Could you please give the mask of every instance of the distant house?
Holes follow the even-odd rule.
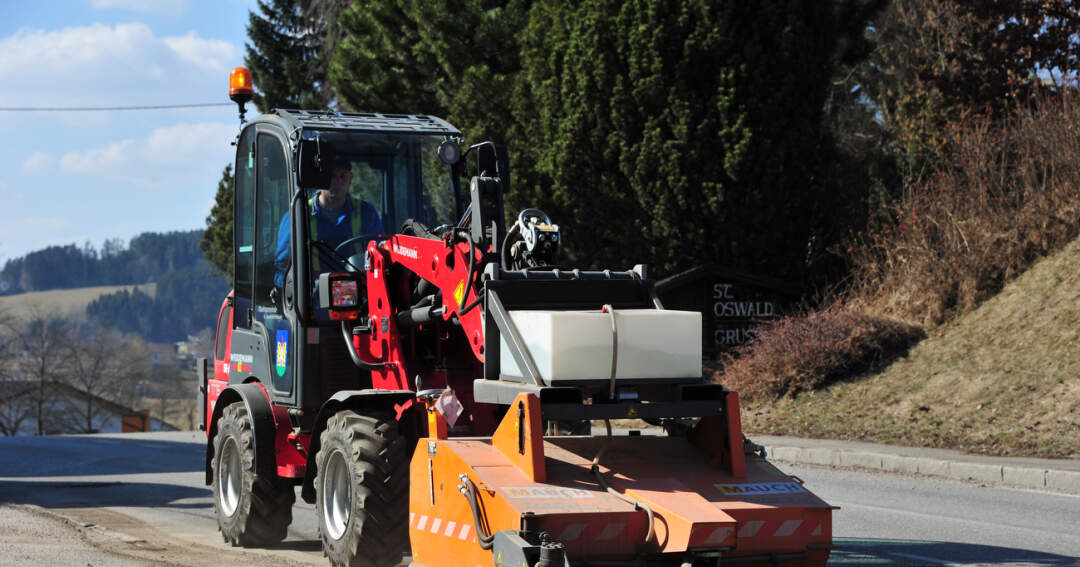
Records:
[[[137,431],[161,431],[178,430],[175,426],[150,416],[148,410],[137,411],[95,395],[80,391],[65,383],[53,382],[47,384],[44,411],[44,431],[47,435],[85,433],[115,433]],[[37,431],[36,410],[36,398],[39,386],[36,381],[8,380],[0,383],[0,434],[21,436],[35,435]],[[90,415],[87,420],[88,406]]]
[[[160,343],[148,342],[146,345],[151,357],[151,361],[156,365],[169,363],[178,359],[178,343]]]
[[[185,368],[192,368],[197,358],[208,356],[210,350],[205,340],[201,341],[197,336],[189,336],[187,340],[170,343],[158,343],[154,342],[146,343],[151,355],[151,361],[156,365],[174,363],[178,366]]]
[[[201,357],[208,357],[212,356],[213,342],[213,335],[208,332],[195,335],[188,335],[186,340],[174,343],[176,348],[176,359],[182,363],[181,365],[187,367],[194,365],[196,360]]]

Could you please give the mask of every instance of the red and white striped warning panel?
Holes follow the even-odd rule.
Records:
[[[691,547],[727,547],[733,545],[735,539],[804,537],[816,537],[822,535],[823,523],[819,520],[792,519],[788,520],[755,520],[739,522],[737,527],[709,525],[695,527],[690,537]],[[565,544],[584,543],[613,543],[624,534],[628,524],[621,522],[611,522],[599,525],[592,525],[582,522],[574,522],[553,530],[552,534],[555,540]],[[410,512],[409,525],[412,529],[462,541],[477,542],[475,531],[471,523],[457,522]]]
[[[793,519],[789,520],[780,520],[764,521],[760,520],[739,522],[737,538],[773,537],[794,537],[817,536],[822,535],[822,522],[818,520],[810,520]]]
[[[431,517],[422,514],[410,513],[410,519],[409,523],[410,529],[415,529],[419,531],[426,531],[433,534],[465,541],[476,542],[477,540],[471,524],[465,523],[459,523],[439,518]]]

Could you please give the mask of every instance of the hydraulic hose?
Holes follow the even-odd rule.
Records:
[[[520,221],[516,221],[507,231],[500,248],[500,265],[504,271],[509,271],[510,267],[507,261],[507,255],[508,244],[510,240],[510,236],[517,230],[520,225]]]
[[[610,378],[610,386],[609,399],[613,402],[617,401],[616,394],[617,359],[618,353],[618,336],[615,310],[611,304],[606,304],[602,306],[602,311],[609,314],[612,328],[612,352]]]
[[[648,520],[648,527],[644,542],[646,543],[651,540],[654,532],[654,513],[648,505],[633,498],[617,491],[608,484],[599,470],[599,462],[600,458],[606,450],[608,445],[606,443],[594,458],[591,467],[591,472],[599,484],[609,493],[623,501],[634,506],[636,510],[645,510]],[[607,436],[610,440],[612,433],[610,421],[605,419],[605,424],[607,428]]]
[[[410,328],[429,323],[437,319],[441,319],[444,307],[435,307],[427,305],[400,312],[395,316],[397,323],[400,328]]]
[[[464,290],[458,308],[459,317],[464,315],[467,311],[465,308],[467,298],[472,287],[472,283],[475,265],[475,245],[470,235],[461,230],[460,233],[464,233],[469,244],[469,252],[467,261],[468,265],[467,277],[466,277]],[[470,309],[475,305],[475,301],[474,304],[470,305]]]
[[[482,549],[489,550],[492,548],[493,536],[485,533],[480,518],[479,506],[471,479],[465,474],[458,476],[462,483],[458,487],[460,492],[465,496],[470,506],[474,521],[474,528],[477,535],[478,542]]]
[[[346,321],[343,320],[341,324],[342,335],[346,343],[347,350],[354,365],[361,369],[370,371],[381,370],[389,365],[382,363],[375,363],[362,360],[358,355],[352,341],[352,337]]]

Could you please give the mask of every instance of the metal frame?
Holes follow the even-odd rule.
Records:
[[[443,119],[429,115],[370,113],[345,113],[329,111],[311,111],[295,109],[276,109],[264,117],[278,117],[294,128],[313,129],[328,131],[344,131],[378,133],[434,134],[461,137],[461,132]]]

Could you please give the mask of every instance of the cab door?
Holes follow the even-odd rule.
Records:
[[[296,344],[294,316],[284,306],[286,277],[292,261],[292,254],[288,210],[293,190],[283,131],[273,125],[257,124],[246,128],[238,144],[236,176],[234,229],[235,252],[235,309],[233,343],[230,354],[243,371],[237,375],[230,372],[230,382],[237,382],[253,376],[261,382],[278,405],[296,405],[295,373]]]

